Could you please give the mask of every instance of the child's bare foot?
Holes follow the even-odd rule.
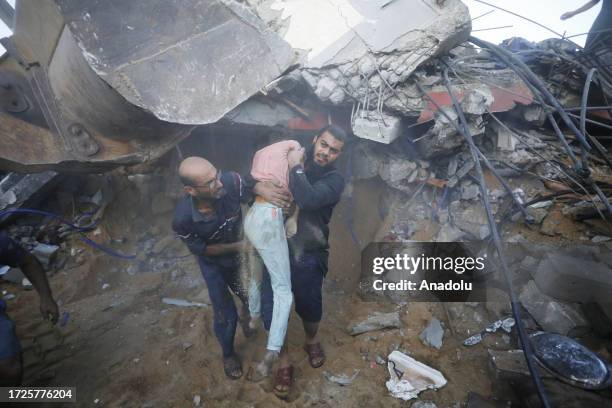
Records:
[[[265,355],[261,362],[257,364],[256,368],[257,372],[263,376],[268,377],[272,369],[274,362],[278,360],[279,356],[279,352],[275,351],[267,350]]]

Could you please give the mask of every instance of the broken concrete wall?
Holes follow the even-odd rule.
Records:
[[[368,94],[380,93],[405,81],[420,64],[466,40],[471,28],[470,17],[466,6],[458,0],[440,2],[432,0],[385,2],[358,0],[277,1],[276,0],[252,1],[260,15],[273,27],[295,48],[303,50],[302,57],[303,64],[302,75],[315,93],[324,102],[334,104],[351,104],[361,100]]]

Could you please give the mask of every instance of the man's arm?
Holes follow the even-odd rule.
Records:
[[[40,311],[44,319],[50,319],[53,324],[55,324],[59,317],[59,312],[58,307],[54,299],[44,270],[37,258],[28,252],[24,251],[21,262],[18,264],[24,274],[30,281],[35,289],[38,293],[40,298]]]
[[[296,204],[300,209],[309,210],[316,210],[337,203],[340,199],[344,186],[344,180],[340,174],[335,172],[313,184],[308,180],[301,165],[297,165],[290,171],[289,182],[289,187]]]
[[[572,11],[565,13],[561,16],[561,20],[565,20],[570,18],[576,15],[588,10],[594,6],[600,1],[598,0],[591,0],[591,1],[587,3],[581,7],[573,11]]]
[[[216,256],[239,252],[241,251],[244,245],[243,241],[225,244],[207,244],[204,238],[199,236],[193,232],[188,223],[183,220],[175,219],[172,224],[172,228],[178,236],[187,246],[191,253],[197,256],[203,255],[206,256]]]

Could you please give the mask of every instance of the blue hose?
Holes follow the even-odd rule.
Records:
[[[86,244],[105,253],[118,258],[131,260],[136,258],[136,255],[128,255],[117,252],[112,249],[97,243],[81,234],[96,226],[99,222],[93,222],[92,224],[82,227],[80,227],[65,219],[59,215],[51,212],[41,210],[22,208],[18,209],[12,209],[0,211],[0,220],[10,214],[21,214],[40,215],[54,218],[80,233],[79,239]]]

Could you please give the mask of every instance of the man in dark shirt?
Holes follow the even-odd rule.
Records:
[[[339,127],[330,125],[319,132],[306,152],[303,150],[290,152],[288,158],[290,170],[289,181],[289,188],[295,202],[300,209],[297,234],[289,240],[292,288],[296,313],[301,317],[305,333],[305,350],[309,357],[309,363],[314,368],[321,367],[326,359],[317,334],[322,314],[322,284],[328,268],[329,243],[329,224],[335,205],[339,202],[344,186],[344,177],[334,168],[334,163],[340,154],[347,139],[346,133]],[[275,394],[282,398],[286,397],[292,382],[292,368],[289,362],[286,345],[281,352],[274,390]],[[273,307],[273,296],[269,276],[264,272],[262,280],[262,319],[267,330],[270,326]]]
[[[281,192],[270,191],[265,188],[273,187],[266,183],[255,183],[251,177],[242,177],[234,172],[223,172],[217,169],[208,161],[199,157],[189,157],[182,161],[179,168],[179,173],[186,195],[178,204],[175,210],[172,225],[173,229],[197,258],[203,276],[206,282],[214,313],[214,331],[223,351],[224,371],[229,378],[236,379],[242,376],[241,364],[234,351],[234,338],[239,317],[230,290],[241,299],[243,317],[240,321],[246,337],[251,334],[248,324],[247,294],[239,281],[239,254],[244,251],[245,245],[242,234],[242,221],[241,202],[250,202],[253,190],[281,207],[286,206],[287,196]]]
[[[40,311],[44,319],[50,319],[54,325],[57,321],[59,314],[58,307],[52,296],[45,272],[38,260],[5,234],[0,231],[0,265],[7,265],[13,267],[19,267],[38,293],[40,298]],[[0,299],[0,386],[17,386],[21,384],[23,368],[22,363],[21,347],[15,332],[15,325],[5,312],[6,306],[5,302]]]

